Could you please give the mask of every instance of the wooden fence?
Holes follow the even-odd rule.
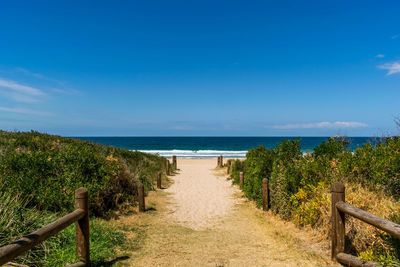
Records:
[[[174,171],[175,170],[177,170],[177,158],[174,154],[173,156],[172,158],[173,164]]]
[[[73,223],[76,222],[76,253],[79,260],[78,262],[69,266],[69,267],[90,266],[89,220],[88,197],[88,191],[84,188],[79,188],[75,193],[75,209],[74,211],[36,231],[24,236],[20,239],[0,248],[0,266],[10,261],[49,238],[53,236]]]
[[[336,260],[341,263],[347,266],[377,266],[382,264],[374,262],[366,262],[359,258],[345,253],[345,214],[352,216],[379,229],[384,231],[393,236],[400,239],[400,225],[394,223],[390,221],[381,218],[363,210],[350,205],[345,202],[345,186],[339,182],[335,182],[332,186],[332,241],[332,259]]]
[[[219,157],[218,155],[217,163],[217,167],[222,168],[224,165],[223,161],[223,157],[221,154]]]
[[[377,228],[395,237],[400,239],[400,225],[384,219],[363,210],[350,205],[345,202],[345,187],[343,183],[339,182],[335,182],[332,186],[331,196],[332,200],[332,206],[331,221],[332,225],[331,240],[331,252],[332,260],[338,261],[346,266],[363,267],[381,266],[383,265],[375,262],[367,262],[358,257],[345,253],[345,214],[356,218]],[[262,188],[263,210],[265,211],[269,210],[269,182],[267,178],[262,179]],[[245,176],[243,172],[240,172],[240,178],[239,187],[243,188]]]
[[[88,195],[88,191],[84,188],[78,188],[75,193],[75,210],[61,218],[51,223],[36,231],[24,236],[20,239],[0,248],[0,266],[7,263],[49,238],[55,235],[76,221],[76,253],[79,260],[78,262],[69,266],[69,267],[90,266],[89,218]],[[139,183],[138,188],[138,192],[139,212],[145,212],[145,191],[143,183]],[[174,154],[172,158],[172,167],[168,159],[166,161],[166,174],[170,175],[173,171],[177,170],[177,158]],[[161,190],[161,172],[157,174],[157,188]]]

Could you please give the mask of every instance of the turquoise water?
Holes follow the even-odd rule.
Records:
[[[328,140],[329,137],[240,137],[78,137],[78,138],[91,141],[102,144],[110,145],[121,148],[133,150],[137,150],[149,153],[158,154],[167,157],[175,155],[180,158],[215,158],[220,155],[227,157],[234,157],[238,158],[245,157],[247,150],[260,145],[270,148],[274,147],[284,140],[296,138],[300,138],[302,151],[307,152],[311,151],[322,142]],[[354,150],[356,148],[367,142],[374,142],[374,139],[370,137],[349,137],[350,144],[349,148]]]

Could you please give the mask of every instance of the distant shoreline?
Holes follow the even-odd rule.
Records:
[[[120,148],[154,154],[159,154],[160,156],[169,157],[175,155],[179,158],[215,158],[222,154],[225,157],[240,158],[244,158],[248,150],[261,145],[267,148],[273,148],[283,141],[291,139],[298,139],[299,137],[285,137],[280,137],[77,137],[77,138],[105,145],[109,145]],[[300,137],[301,151],[304,153],[311,153],[316,146],[320,145],[323,141],[327,141],[330,137]],[[365,143],[369,142],[374,143],[377,138],[369,137],[347,137],[350,143],[348,149],[353,150]]]

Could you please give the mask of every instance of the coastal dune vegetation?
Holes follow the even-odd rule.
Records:
[[[120,227],[107,223],[107,219],[114,216],[117,211],[136,204],[137,188],[139,183],[143,183],[147,191],[153,189],[158,172],[165,173],[165,158],[154,155],[97,144],[82,140],[32,132],[12,132],[0,131],[0,247],[5,245],[51,222],[74,209],[74,191],[80,187],[87,187],[89,195],[92,266],[105,266],[115,258],[118,249],[127,244],[126,234]],[[287,140],[270,149],[260,146],[249,150],[245,160],[234,160],[230,169],[230,177],[235,185],[240,183],[240,172],[244,172],[245,177],[242,189],[246,197],[255,201],[258,206],[262,205],[262,178],[269,178],[271,212],[302,227],[314,228],[323,240],[328,241],[330,232],[330,190],[333,182],[342,181],[346,186],[346,201],[350,204],[396,223],[400,222],[400,137],[383,138],[373,143],[367,143],[353,151],[349,149],[349,140],[341,137],[333,137],[314,148],[312,153],[302,154],[299,139]],[[346,220],[346,252],[359,256],[365,260],[398,265],[400,257],[400,241],[383,232],[348,216]],[[75,262],[75,226],[70,226],[36,248],[17,258],[15,262],[33,266],[61,266]]]
[[[263,178],[269,178],[271,211],[286,220],[291,220],[300,227],[312,227],[321,233],[321,238],[328,240],[330,231],[330,210],[331,204],[330,191],[333,181],[342,181],[346,186],[346,201],[350,204],[396,223],[400,223],[400,207],[398,203],[400,199],[400,137],[394,137],[384,138],[373,143],[367,143],[353,151],[348,148],[349,142],[346,138],[338,137],[332,137],[315,148],[312,153],[303,154],[300,147],[300,140],[296,139],[284,141],[271,150],[260,146],[249,150],[245,160],[237,160],[232,163],[230,176],[234,184],[239,184],[240,172],[244,172],[244,183],[242,189],[246,197],[255,201],[258,206],[262,206],[262,196],[261,187]],[[400,257],[400,241],[377,229],[348,216],[346,226],[346,249],[348,253],[359,256],[365,260],[398,265]]]
[[[105,223],[104,219],[111,217],[116,210],[136,203],[137,187],[139,183],[144,184],[146,190],[152,190],[158,172],[165,170],[166,159],[158,156],[120,149],[77,139],[67,138],[35,132],[12,132],[0,131],[0,246],[3,246],[53,221],[63,215],[74,210],[74,191],[80,187],[86,187],[89,192],[89,206],[91,218],[91,256],[93,266],[101,265],[115,255],[116,249],[124,243],[126,236],[117,228]],[[70,226],[45,242],[40,246],[19,257],[14,261],[32,266],[62,266],[68,263],[76,262],[75,255],[75,233],[74,226]]]

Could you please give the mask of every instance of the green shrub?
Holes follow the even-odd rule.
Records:
[[[166,159],[159,156],[130,151],[102,145],[77,139],[66,138],[34,132],[19,132],[15,133],[0,131],[0,246],[3,246],[19,238],[44,226],[74,209],[74,191],[80,187],[86,187],[89,192],[89,203],[90,213],[92,217],[90,222],[91,240],[91,258],[94,266],[103,266],[104,262],[115,254],[117,247],[121,245],[124,239],[124,235],[113,229],[106,226],[92,216],[106,216],[112,210],[118,208],[119,204],[135,201],[138,182],[143,183],[148,191],[152,189],[158,172],[165,170]],[[67,263],[73,263],[77,260],[75,256],[75,229],[72,225],[25,254],[15,259],[15,261],[32,266],[63,266]]]
[[[248,158],[245,162],[246,169],[244,182],[244,186],[243,190],[248,198],[255,200],[257,205],[260,206],[262,205],[262,192],[261,194],[262,180],[264,178],[269,178],[271,175],[273,165],[275,158],[275,152],[270,149],[265,149],[264,146],[260,146],[253,149],[249,150],[246,156]]]
[[[295,194],[290,197],[291,202],[293,206],[294,222],[298,225],[304,226],[307,225],[315,226],[321,219],[321,210],[327,206],[328,206],[330,202],[327,193],[327,186],[321,181],[317,186],[311,185],[311,184],[299,189],[299,191]]]
[[[240,172],[244,172],[245,170],[245,165],[243,161],[239,160],[235,160],[234,162],[233,160],[230,171],[230,176],[232,180],[233,184],[239,184],[240,180]]]
[[[400,137],[394,137],[386,138],[373,144],[368,142],[353,152],[348,150],[348,142],[345,138],[333,137],[316,147],[312,153],[303,156],[300,149],[300,140],[286,140],[273,149],[266,149],[261,146],[248,151],[246,161],[237,164],[232,174],[234,183],[239,183],[239,171],[245,171],[245,183],[242,189],[247,197],[256,201],[258,206],[262,203],[261,188],[262,179],[266,177],[270,179],[270,202],[271,210],[285,219],[293,219],[296,224],[302,226],[306,225],[327,227],[329,221],[328,214],[329,204],[328,193],[333,182],[338,180],[356,185],[360,184],[373,192],[383,192],[388,196],[400,201]],[[362,246],[367,250],[361,251],[355,251],[365,259],[374,260],[384,263],[396,263],[400,257],[400,245],[389,236],[382,236],[371,239],[371,245]],[[357,235],[356,230],[352,229],[352,235]]]
[[[83,186],[87,188],[89,192],[90,210],[92,214],[100,216],[106,215],[108,211],[114,209],[121,203],[135,200],[138,182],[143,183],[147,190],[151,190],[157,173],[165,169],[165,159],[157,156],[110,147],[76,139],[65,138],[33,132],[27,133],[12,133],[0,131],[0,181],[7,186],[11,192],[29,197],[31,205],[41,210],[46,210],[54,212],[73,210],[73,196],[76,189]]]
[[[349,174],[350,181],[362,184],[372,189],[384,189],[391,195],[400,200],[400,137],[393,137],[391,138],[385,138],[382,142],[372,145],[368,143],[363,145],[361,148],[357,148],[354,152],[351,163],[351,171]]]
[[[279,162],[275,162],[273,170],[271,175],[270,186],[270,203],[271,209],[275,214],[279,214],[282,218],[289,219],[291,215],[291,209],[290,196],[288,192],[288,182],[286,178],[286,169],[284,165]]]
[[[288,219],[291,217],[292,209],[290,197],[297,192],[301,184],[302,179],[300,166],[302,161],[302,154],[300,148],[300,140],[285,140],[276,147],[276,158],[274,163],[270,181],[270,198],[272,210],[283,218]]]
[[[313,155],[318,158],[319,157],[326,157],[329,159],[337,158],[338,157],[346,150],[349,143],[349,141],[344,138],[338,137],[330,137],[328,141],[324,141],[318,146],[314,148]]]

